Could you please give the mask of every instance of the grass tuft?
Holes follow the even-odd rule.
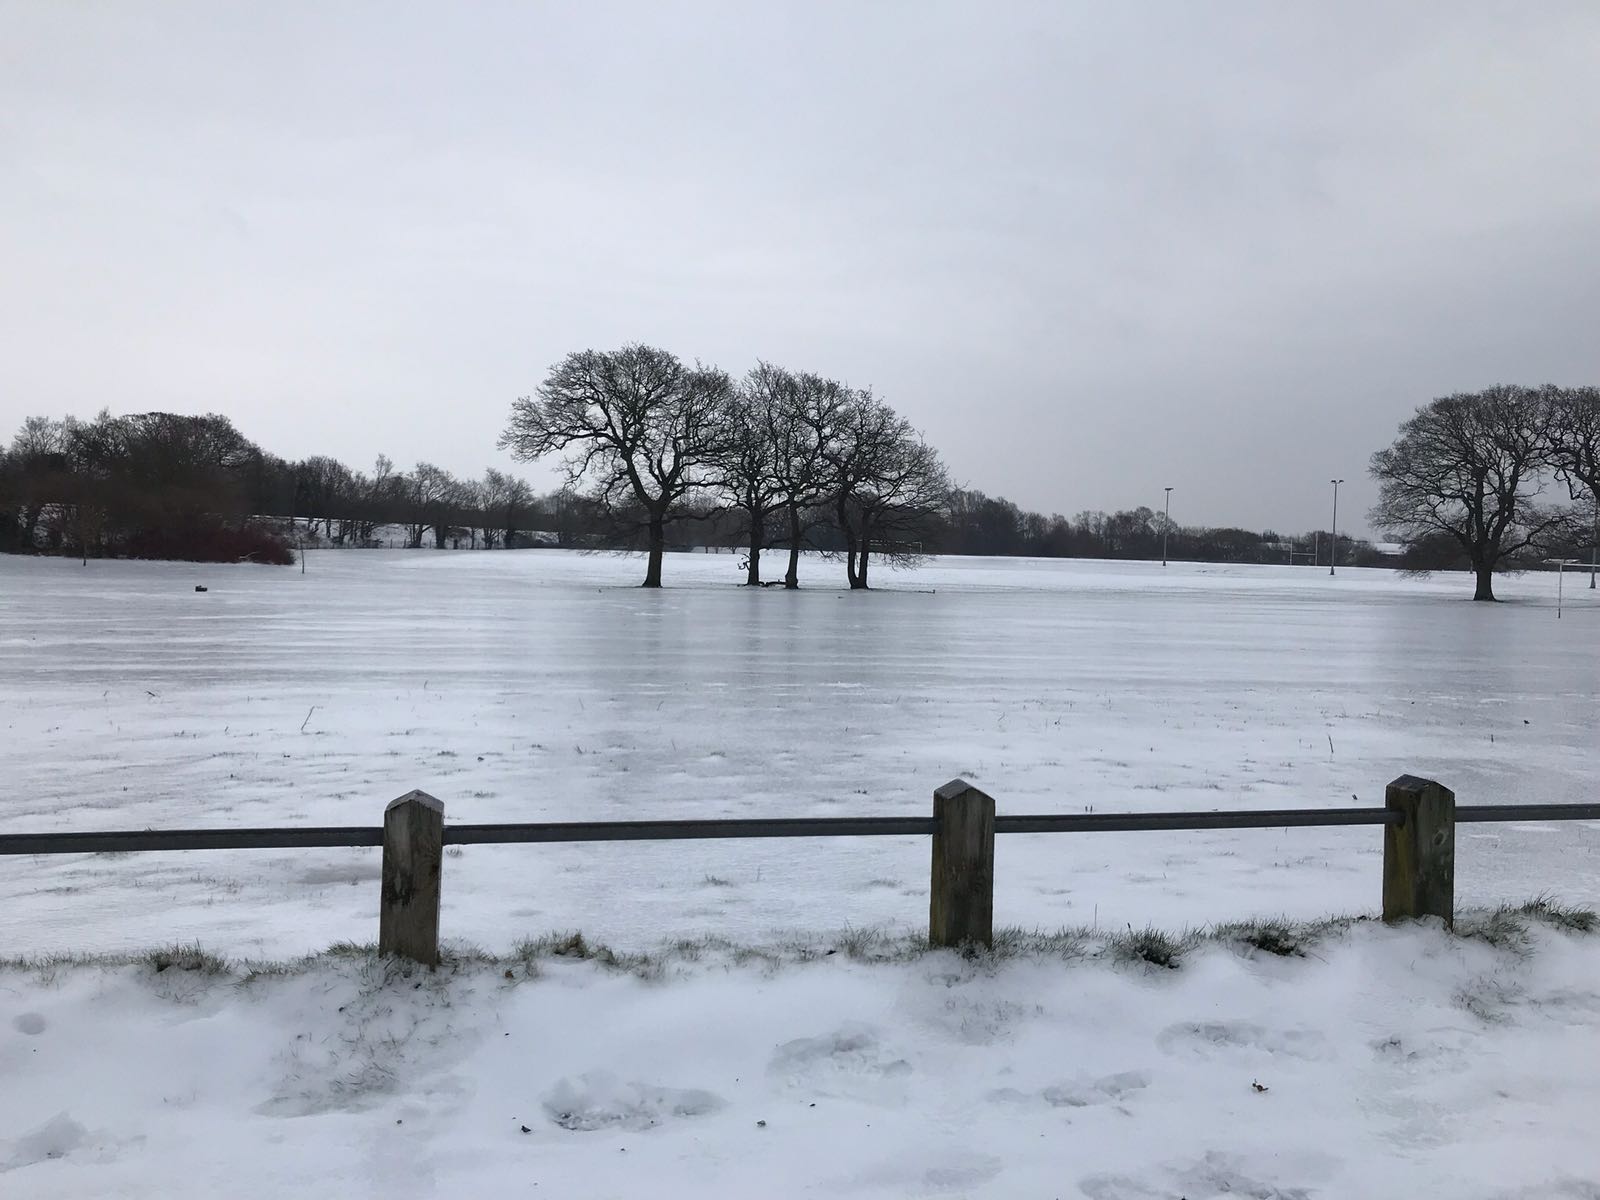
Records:
[[[150,951],[143,956],[144,962],[158,974],[171,970],[176,970],[210,976],[230,975],[231,969],[227,961],[202,949],[198,944],[175,945]]]
[[[1284,920],[1227,922],[1210,930],[1208,935],[1211,939],[1225,943],[1241,943],[1257,951],[1282,957],[1304,957],[1307,931]]]
[[[1600,918],[1594,910],[1564,905],[1548,895],[1541,895],[1520,906],[1516,911],[1530,918],[1569,932],[1586,934],[1595,932],[1600,926]]]
[[[1094,944],[1094,936],[1089,930],[1080,928],[1063,928],[1056,931],[1028,930],[1017,927],[1006,927],[995,931],[992,953],[996,959],[1035,957],[1059,958],[1070,961],[1087,957]]]
[[[1128,933],[1111,935],[1107,940],[1107,947],[1113,957],[1121,961],[1136,961],[1166,969],[1178,969],[1183,953],[1192,948],[1197,939],[1190,933],[1175,937],[1152,927],[1134,931],[1130,926]]]
[[[377,945],[373,942],[360,943],[348,941],[338,941],[329,945],[323,954],[329,957],[340,958],[364,958],[377,955]]]

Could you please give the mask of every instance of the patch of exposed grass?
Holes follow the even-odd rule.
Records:
[[[1492,910],[1465,913],[1456,917],[1455,932],[1459,936],[1482,941],[1492,946],[1520,955],[1531,953],[1534,947],[1534,926],[1539,925],[1571,934],[1586,935],[1600,930],[1600,919],[1592,910],[1565,905],[1545,894],[1519,905],[1504,905]]]
[[[363,958],[377,955],[377,945],[373,942],[360,943],[348,941],[338,941],[329,945],[323,954],[329,957],[340,958]]]
[[[1126,933],[1114,934],[1106,939],[1106,948],[1116,960],[1131,962],[1135,961],[1167,969],[1176,969],[1180,966],[1182,955],[1198,942],[1198,936],[1188,932],[1176,936],[1151,927],[1136,931],[1130,926]]]
[[[453,941],[444,945],[439,972],[429,972],[401,960],[379,957],[374,942],[338,941],[320,953],[286,961],[250,960],[231,962],[196,945],[175,945],[137,954],[64,953],[0,958],[0,971],[37,973],[48,982],[64,969],[145,966],[158,975],[228,979],[239,984],[306,973],[322,963],[348,961],[357,965],[380,988],[396,978],[415,980],[419,974],[441,981],[456,973],[488,968],[512,982],[541,978],[541,964],[557,960],[594,963],[606,969],[653,981],[690,964],[771,970],[833,958],[874,965],[916,962],[936,952],[924,935],[872,927],[851,927],[832,935],[745,945],[717,935],[675,939],[648,953],[626,952],[590,940],[580,931],[559,932],[520,941],[509,955],[496,955],[469,943]],[[1316,945],[1374,917],[1344,916],[1308,921],[1272,918],[1223,923],[1203,931],[1170,932],[1152,928],[1115,933],[1085,928],[1064,928],[1054,931],[1005,927],[996,930],[992,947],[964,947],[958,952],[977,967],[1021,959],[1081,960],[1101,957],[1167,969],[1180,968],[1185,955],[1210,942],[1240,951],[1291,958],[1308,956]],[[1454,934],[1518,956],[1534,952],[1538,927],[1580,936],[1600,933],[1600,920],[1592,910],[1565,905],[1546,895],[1521,904],[1460,913]]]
[[[559,958],[595,962],[607,968],[648,978],[658,978],[665,964],[660,956],[642,953],[619,953],[601,943],[590,943],[580,930],[520,941],[513,951],[513,959],[524,965],[536,964],[540,959]]]
[[[1569,932],[1588,934],[1600,929],[1600,917],[1594,910],[1564,905],[1549,895],[1541,895],[1518,907],[1517,911],[1530,918]]]
[[[1087,929],[1064,928],[1053,932],[1007,927],[995,931],[994,943],[991,953],[998,959],[1033,957],[1058,958],[1069,961],[1087,957],[1095,946],[1094,935]]]
[[[241,983],[249,984],[261,979],[287,977],[299,974],[302,969],[302,964],[298,962],[247,959],[240,962],[241,976]]]
[[[1217,941],[1241,943],[1254,950],[1283,957],[1304,957],[1305,951],[1300,930],[1283,921],[1269,920],[1261,921],[1230,922],[1209,930],[1209,936]]]
[[[1528,953],[1532,947],[1532,933],[1530,919],[1517,908],[1503,906],[1486,912],[1461,914],[1456,920],[1454,930],[1456,936],[1483,942],[1496,948],[1520,955]]]
[[[226,960],[203,949],[197,944],[177,944],[150,951],[143,955],[143,962],[159,974],[170,970],[174,970],[208,976],[224,976],[232,973],[232,968]]]

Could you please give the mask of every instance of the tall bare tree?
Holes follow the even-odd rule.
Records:
[[[828,454],[833,465],[834,513],[845,542],[847,577],[851,589],[868,588],[870,558],[875,537],[887,555],[905,560],[915,557],[905,547],[910,536],[920,531],[947,504],[951,486],[937,454],[905,420],[869,392],[857,392],[846,409],[845,418]]]
[[[443,547],[443,536],[438,527],[445,518],[445,509],[455,486],[455,481],[448,471],[431,463],[419,462],[412,472],[400,478],[398,490],[403,512],[403,522],[407,527],[407,548],[420,548],[425,534],[431,529],[435,530],[436,547]]]
[[[714,368],[688,367],[668,351],[631,343],[613,352],[587,350],[570,354],[553,368],[535,395],[518,398],[498,444],[523,462],[566,452],[563,466],[569,484],[587,483],[592,496],[614,515],[634,506],[644,514],[648,554],[644,587],[660,587],[667,525],[682,514],[683,501],[709,483],[720,451],[720,419],[732,386],[727,374]]]
[[[748,549],[746,586],[760,585],[760,555],[767,545],[768,521],[784,500],[784,490],[779,480],[774,430],[777,412],[794,386],[791,374],[767,363],[758,363],[729,394],[718,439],[720,450],[711,470],[711,480],[731,508],[744,516]]]
[[[1584,533],[1589,538],[1591,562],[1591,587],[1595,586],[1596,543],[1600,543],[1600,387],[1564,388],[1552,398],[1549,434],[1549,464],[1567,486],[1573,501],[1586,501],[1587,512],[1576,513],[1576,540],[1581,546]]]
[[[479,512],[479,521],[486,547],[492,548],[497,539],[504,548],[510,548],[512,542],[530,514],[533,498],[532,488],[523,480],[491,468],[486,471],[484,479],[475,487]]]
[[[826,502],[834,490],[835,469],[832,452],[853,393],[842,383],[810,373],[780,372],[770,380],[777,401],[767,409],[774,455],[774,475],[778,497],[787,517],[789,556],[784,582],[786,589],[797,589],[800,554],[813,521],[812,510]]]
[[[1372,455],[1370,471],[1379,484],[1379,500],[1368,516],[1374,526],[1410,543],[1441,534],[1453,540],[1475,572],[1475,601],[1494,601],[1493,572],[1525,552],[1536,548],[1561,519],[1561,513],[1540,506],[1552,409],[1551,390],[1499,385],[1477,393],[1461,393],[1435,399],[1402,424],[1395,444]]]
[[[25,550],[33,550],[41,515],[52,498],[62,492],[68,471],[69,422],[36,416],[27,418],[13,440],[8,458],[13,503],[16,507],[16,543]]]

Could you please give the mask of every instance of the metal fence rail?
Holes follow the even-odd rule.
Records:
[[[443,826],[443,845],[735,839],[929,836],[937,831],[934,818],[905,816],[852,818],[682,819],[639,821],[452,824]],[[0,855],[37,855],[174,851],[382,846],[382,826],[103,831],[0,835]],[[1404,824],[1403,812],[1385,808],[1312,808],[1191,812],[995,815],[994,834],[1120,832],[1352,826]],[[1600,804],[1558,804],[1456,806],[1456,823],[1600,820]]]

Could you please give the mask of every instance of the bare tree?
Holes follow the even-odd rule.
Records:
[[[446,470],[430,463],[420,462],[409,475],[401,477],[398,490],[408,534],[407,548],[420,548],[425,534],[432,528],[436,533],[436,546],[443,547],[442,535],[435,528],[444,517],[443,510],[454,486],[454,480]]]
[[[1580,545],[1585,532],[1590,540],[1591,587],[1595,586],[1594,562],[1600,537],[1600,387],[1581,387],[1562,390],[1552,398],[1548,456],[1550,466],[1566,484],[1573,501],[1588,500],[1588,512],[1575,514],[1575,539]]]
[[[333,517],[341,517],[341,541],[344,521],[349,516],[348,507],[353,498],[354,476],[350,469],[336,459],[321,455],[308,458],[290,466],[294,487],[293,497],[294,515],[306,517],[308,531],[315,535],[317,519],[323,520],[325,535],[331,540],[333,536]]]
[[[784,582],[786,589],[798,589],[799,556],[813,522],[812,511],[827,500],[834,489],[835,467],[832,454],[842,421],[853,394],[847,386],[811,373],[794,374],[773,370],[765,384],[773,391],[775,402],[766,409],[772,443],[775,492],[787,516],[789,556]]]
[[[787,393],[793,390],[793,378],[787,371],[759,362],[729,395],[718,440],[721,450],[710,473],[715,488],[726,497],[728,507],[744,515],[748,549],[746,586],[760,586],[760,554],[766,548],[768,519],[781,505],[785,493],[779,481],[774,429],[777,411],[786,401]]]
[[[915,557],[906,540],[924,527],[947,503],[952,488],[936,453],[907,422],[869,392],[857,392],[847,409],[846,417],[829,453],[834,467],[834,514],[844,539],[848,582],[852,589],[867,589],[870,559],[875,537],[886,556],[907,561]]]
[[[33,550],[41,516],[51,497],[61,492],[68,469],[68,437],[69,423],[38,416],[27,418],[13,440],[8,458],[18,525],[15,541],[25,550]]]
[[[490,467],[482,481],[475,485],[479,510],[479,519],[485,546],[492,548],[497,538],[503,547],[509,548],[524,520],[529,516],[533,498],[532,488],[523,480]]]
[[[613,515],[633,505],[643,514],[648,553],[644,587],[660,587],[666,528],[681,513],[684,499],[708,484],[719,454],[720,419],[732,386],[727,374],[714,368],[687,367],[670,352],[635,344],[610,352],[587,350],[570,354],[553,368],[535,395],[517,399],[499,444],[523,462],[566,451],[564,469],[569,485],[587,481],[592,495]]]
[[[1493,601],[1493,571],[1540,543],[1545,534],[1561,521],[1561,513],[1537,507],[1548,446],[1551,400],[1549,390],[1500,385],[1475,393],[1454,394],[1431,401],[1403,424],[1394,445],[1373,455],[1370,470],[1379,483],[1379,499],[1369,516],[1374,526],[1411,543],[1439,534],[1453,539],[1476,574],[1475,601]]]

